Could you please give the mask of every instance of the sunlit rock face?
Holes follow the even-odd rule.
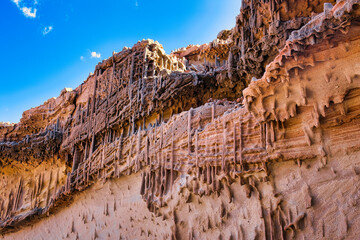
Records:
[[[151,40],[144,40],[117,53],[97,65],[94,72],[76,89],[64,89],[57,98],[50,99],[42,105],[24,112],[19,124],[0,123],[0,230],[4,239],[357,239],[360,233],[359,204],[360,168],[360,0],[335,1],[242,1],[242,8],[233,29],[221,31],[212,43],[178,49],[167,55],[160,44]]]

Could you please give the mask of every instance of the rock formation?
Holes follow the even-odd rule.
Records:
[[[244,0],[234,29],[221,31],[216,40],[208,44],[177,49],[167,56],[160,43],[145,39],[96,65],[94,72],[76,89],[64,89],[58,98],[51,99],[40,106],[26,111],[18,124],[0,124],[0,187],[0,231],[5,239],[257,239],[356,239],[360,232],[359,216],[360,186],[360,0],[321,1],[293,0]]]

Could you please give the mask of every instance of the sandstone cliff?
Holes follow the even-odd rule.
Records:
[[[160,44],[151,40],[144,40],[117,53],[97,65],[94,72],[76,89],[64,89],[59,97],[51,99],[40,106],[26,111],[18,124],[0,124],[0,229],[3,238],[10,239],[298,239],[356,239],[360,232],[359,218],[360,180],[360,0],[321,1],[268,0],[262,1],[244,0],[234,29],[221,31],[212,43],[178,49],[167,55]]]

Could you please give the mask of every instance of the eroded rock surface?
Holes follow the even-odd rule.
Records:
[[[234,29],[222,31],[212,43],[179,49],[167,55],[160,44],[151,40],[144,40],[99,63],[84,83],[74,90],[64,89],[58,98],[50,99],[41,106],[25,111],[19,124],[0,124],[0,158],[1,162],[0,223],[2,237],[9,239],[215,239],[356,239],[360,232],[359,218],[360,180],[360,4],[359,0],[335,1],[251,1],[242,1],[242,8]]]

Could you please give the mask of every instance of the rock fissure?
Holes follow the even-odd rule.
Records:
[[[0,231],[5,238],[25,238],[54,237],[76,239],[136,238],[141,239],[207,239],[211,238],[240,239],[356,239],[359,232],[358,202],[360,133],[360,2],[356,0],[329,1],[277,0],[262,1],[244,0],[234,29],[221,31],[212,43],[178,49],[167,55],[160,44],[151,40],[144,40],[113,55],[96,66],[94,71],[76,90],[64,89],[58,98],[50,99],[42,105],[26,111],[18,124],[0,124],[1,187],[0,196]]]

